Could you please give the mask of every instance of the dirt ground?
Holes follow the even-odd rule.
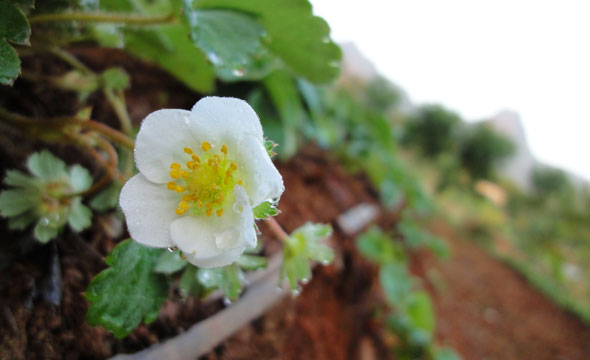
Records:
[[[453,257],[450,261],[440,262],[429,254],[423,252],[413,258],[413,271],[424,279],[428,289],[433,296],[436,310],[437,332],[437,340],[453,347],[467,359],[590,359],[590,327],[582,323],[580,319],[564,310],[532,288],[525,278],[503,263],[499,262],[472,242],[466,241],[445,223],[437,221],[432,230],[439,235],[447,239],[452,249]]]

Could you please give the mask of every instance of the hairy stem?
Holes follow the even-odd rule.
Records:
[[[274,217],[270,217],[266,219],[265,220],[267,224],[276,236],[283,242],[287,242],[289,238],[289,236],[284,230]]]
[[[75,125],[98,132],[106,137],[131,150],[134,150],[134,141],[123,133],[104,124],[93,120],[81,120],[74,117],[58,117],[36,118],[28,117],[18,114],[10,112],[0,107],[0,120],[22,129],[25,128],[35,127],[40,128],[66,128],[69,126]]]
[[[107,88],[103,88],[103,92],[107,100],[114,110],[116,114],[119,119],[122,129],[124,133],[129,134],[132,132],[132,122],[128,113],[123,92],[121,91],[117,92],[117,94],[111,89]]]

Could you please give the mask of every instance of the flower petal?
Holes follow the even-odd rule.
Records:
[[[284,190],[284,186],[282,177],[272,162],[263,144],[253,137],[247,136],[242,139],[238,146],[240,150],[237,154],[237,162],[239,165],[239,169],[245,177],[246,183],[246,191],[250,199],[252,206],[256,206],[265,201],[280,198]]]
[[[235,143],[243,136],[253,136],[262,143],[263,141],[263,130],[258,116],[248,103],[240,99],[228,97],[205,97],[198,101],[193,107],[191,111],[191,125],[195,133],[206,137],[206,140],[219,146],[224,143],[229,146]]]
[[[221,217],[185,216],[173,222],[170,227],[172,241],[184,254],[190,262],[199,267],[215,267],[228,265],[237,259],[247,247],[256,246],[256,233],[254,227],[254,219],[252,210],[247,202],[247,198],[242,188],[238,186],[234,192],[237,199],[237,206],[227,211]],[[241,198],[246,200],[246,207],[242,202]]]
[[[170,224],[179,217],[175,212],[178,202],[177,195],[173,192],[168,191],[164,185],[152,183],[145,178],[141,173],[131,178],[124,186],[121,191],[119,202],[124,214],[126,218],[128,229],[131,236],[134,240],[145,245],[153,247],[167,247],[171,246],[170,239]]]
[[[165,183],[170,181],[169,171],[171,163],[175,162],[182,161],[184,147],[200,143],[195,139],[188,123],[190,112],[185,110],[173,109],[164,109],[149,114],[143,121],[135,142],[135,160],[137,167],[142,174],[149,180],[156,183]]]
[[[183,253],[188,261],[193,264],[201,268],[212,268],[226,266],[231,264],[237,260],[245,250],[246,246],[239,246],[224,252],[220,253],[219,255],[208,258],[204,258],[193,255],[190,253]]]

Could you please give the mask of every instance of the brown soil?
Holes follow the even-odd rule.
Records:
[[[438,222],[433,227],[434,232],[447,239],[452,249],[453,257],[450,261],[440,262],[429,254],[422,252],[413,258],[413,271],[425,279],[425,283],[433,296],[436,310],[437,330],[437,339],[441,342],[452,346],[467,359],[590,359],[590,328],[574,315],[567,312],[539,293],[518,273],[511,268],[493,258],[473,242],[466,241],[444,222]]]

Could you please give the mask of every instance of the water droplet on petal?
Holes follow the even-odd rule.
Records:
[[[45,226],[49,225],[50,221],[47,217],[43,217],[41,220],[41,224],[44,226]]]
[[[294,290],[292,290],[292,296],[295,297],[299,296],[301,294],[301,290],[302,289],[298,288]]]
[[[301,281],[302,284],[305,284],[309,283],[310,279],[308,278],[302,278]]]
[[[232,302],[229,298],[225,297],[223,299],[223,303],[225,306],[229,306],[233,303]]]

